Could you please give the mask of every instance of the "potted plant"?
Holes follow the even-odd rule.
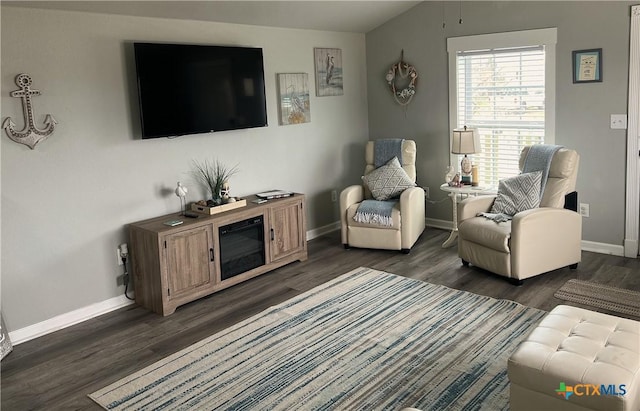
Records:
[[[208,205],[213,206],[222,204],[222,193],[223,187],[233,175],[238,172],[237,165],[231,168],[227,168],[223,163],[216,159],[215,161],[206,160],[202,162],[194,161],[194,167],[193,174],[196,179],[210,194],[210,200],[207,201]]]

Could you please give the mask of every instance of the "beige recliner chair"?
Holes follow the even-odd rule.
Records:
[[[515,284],[521,284],[524,279],[567,266],[576,268],[581,259],[581,217],[577,212],[577,195],[575,189],[579,160],[579,156],[576,151],[563,148],[556,152],[552,159],[546,184],[539,208],[531,209],[517,213],[511,221],[498,223],[476,214],[490,211],[496,196],[482,196],[466,198],[458,206],[458,253],[464,265],[472,264],[508,278]],[[522,170],[529,147],[525,147],[521,153],[519,165]]]
[[[360,202],[366,199],[371,199],[372,195],[365,184],[348,186],[341,192],[340,199],[341,231],[341,239],[345,248],[354,247],[363,248],[397,250],[408,253],[425,228],[425,203],[424,190],[420,187],[411,187],[406,189],[400,194],[399,201],[392,210],[392,225],[388,227],[374,224],[357,222],[354,218]],[[416,178],[416,145],[414,140],[404,140],[402,147],[402,167],[415,184]],[[366,166],[363,174],[367,174],[375,169],[374,162],[374,140],[366,143],[365,154]]]

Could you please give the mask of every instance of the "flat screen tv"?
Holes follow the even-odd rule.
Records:
[[[262,48],[198,45],[142,43],[136,42],[134,46],[139,104],[143,139],[222,131],[267,126],[267,121]]]

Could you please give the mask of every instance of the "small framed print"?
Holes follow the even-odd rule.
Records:
[[[573,83],[581,83],[602,82],[602,48],[597,49],[579,50],[572,51]]]
[[[279,125],[286,125],[307,123],[311,121],[308,77],[308,73],[277,73],[279,111]]]
[[[342,50],[338,48],[314,48],[314,58],[316,89],[316,96],[320,97],[325,96],[338,96],[344,94],[343,85],[343,71]]]

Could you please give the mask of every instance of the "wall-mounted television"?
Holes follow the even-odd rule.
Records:
[[[145,43],[135,42],[134,47],[142,135],[144,139],[259,127],[267,126],[263,60],[262,48],[202,45]]]

